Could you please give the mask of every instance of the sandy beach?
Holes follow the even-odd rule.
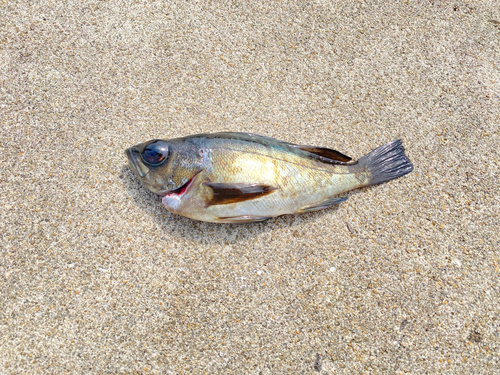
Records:
[[[0,7],[0,320],[0,374],[43,373],[275,374],[496,374],[500,373],[500,11],[498,1],[282,1],[278,2],[108,1],[41,1],[4,2]],[[304,215],[284,216],[260,223],[236,225],[198,222],[168,213],[157,196],[143,188],[128,167],[124,149],[153,138],[170,138],[221,131],[249,132],[296,143],[333,148],[356,159],[392,140],[401,139],[415,168],[411,174],[385,184],[352,191],[338,207]]]

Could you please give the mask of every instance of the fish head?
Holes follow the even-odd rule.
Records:
[[[185,186],[202,170],[201,161],[201,156],[192,146],[181,140],[166,140],[154,139],[131,147],[125,150],[126,155],[131,169],[138,178],[143,186],[152,192],[162,196],[174,191],[181,189]]]

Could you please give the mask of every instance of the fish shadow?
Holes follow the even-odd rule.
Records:
[[[338,210],[340,205],[315,212],[297,215],[284,215],[261,222],[237,224],[215,223],[197,221],[168,212],[161,202],[161,198],[157,195],[144,188],[126,164],[120,169],[120,178],[125,190],[139,209],[148,214],[152,215],[159,228],[168,235],[181,239],[209,245],[214,244],[232,244],[245,242],[264,233],[279,231],[295,232],[294,230],[304,226],[314,224],[317,219]],[[349,197],[358,193],[359,188],[341,196]]]

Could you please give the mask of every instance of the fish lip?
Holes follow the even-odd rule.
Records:
[[[125,155],[126,155],[129,162],[129,165],[134,173],[138,176],[142,178],[143,177],[148,173],[149,173],[149,168],[147,172],[144,171],[144,168],[140,168],[137,158],[140,154],[139,151],[132,147],[125,150]]]

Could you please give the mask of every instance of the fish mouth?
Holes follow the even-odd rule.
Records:
[[[129,165],[133,172],[139,177],[144,177],[151,170],[144,165],[140,159],[141,158],[140,153],[137,149],[136,149],[132,147],[125,150],[125,155],[126,155],[129,162]]]
[[[168,197],[176,196],[180,198],[185,195],[193,183],[195,179],[197,176],[201,171],[197,173],[190,179],[187,182],[176,189],[163,194],[162,199],[162,200]]]

